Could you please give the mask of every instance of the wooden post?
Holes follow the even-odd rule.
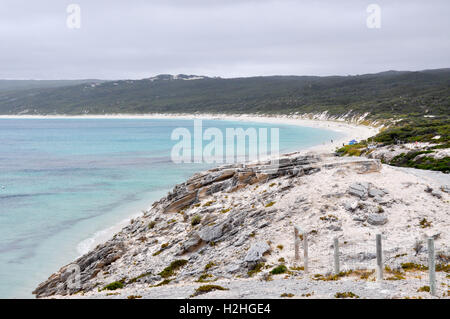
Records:
[[[428,263],[429,271],[430,291],[431,295],[435,296],[436,294],[436,287],[435,266],[435,258],[434,239],[430,236],[427,241],[428,243]]]
[[[307,235],[304,231],[303,233],[303,237],[304,255],[304,269],[305,273],[308,273],[308,248]]]
[[[376,250],[377,270],[377,279],[378,281],[382,281],[383,279],[383,268],[382,251],[382,247],[381,234],[377,234],[376,237]]]
[[[295,225],[294,228],[294,253],[295,251],[294,260],[297,261],[298,261],[300,257],[299,256],[299,232],[297,227]]]
[[[335,274],[339,274],[340,272],[339,255],[339,242],[337,237],[335,237],[334,240],[334,270]]]

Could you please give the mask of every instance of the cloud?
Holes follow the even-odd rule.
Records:
[[[379,1],[382,25],[380,29],[368,29],[366,25],[368,2],[356,0],[347,1],[319,0],[314,1],[234,0],[132,0],[128,1],[84,0],[61,1],[57,0],[3,0],[0,5],[0,78],[28,78],[51,79],[99,78],[107,79],[148,77],[160,73],[181,73],[228,77],[279,74],[309,75],[356,74],[381,71],[390,69],[409,70],[448,67],[450,63],[450,44],[448,39],[450,4],[447,0],[437,0],[429,3],[420,0],[406,1]],[[69,29],[66,25],[66,6],[75,2],[81,7],[81,29]]]

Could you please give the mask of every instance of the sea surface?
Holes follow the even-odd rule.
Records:
[[[215,164],[172,163],[170,153],[177,141],[171,140],[173,129],[184,127],[193,132],[193,120],[145,119],[0,119],[0,298],[32,298],[31,290],[62,266],[69,263],[125,225],[128,219],[151,206],[152,202],[162,197],[176,184],[182,182],[196,172],[211,167]],[[218,128],[225,133],[225,128],[279,128],[280,151],[287,152],[329,142],[340,137],[340,133],[328,130],[284,125],[276,125],[257,123],[208,120],[202,122],[204,129],[211,127]]]

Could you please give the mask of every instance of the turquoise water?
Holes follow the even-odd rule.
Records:
[[[170,151],[177,142],[169,139],[174,128],[181,127],[192,128],[193,121],[187,120],[107,119],[0,119],[0,298],[29,298],[33,289],[51,274],[83,253],[102,231],[147,208],[176,184],[181,182],[194,173],[212,165],[203,164],[175,164],[170,159]],[[338,133],[327,130],[289,126],[209,120],[203,122],[204,128],[216,127],[225,132],[226,127],[280,128],[280,150],[285,152],[320,144],[338,138]]]

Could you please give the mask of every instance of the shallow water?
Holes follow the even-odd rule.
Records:
[[[32,290],[52,273],[90,249],[95,242],[107,234],[105,230],[148,207],[176,184],[183,181],[197,171],[208,168],[212,164],[175,164],[170,159],[171,148],[177,143],[170,139],[171,132],[178,127],[192,128],[193,120],[143,119],[0,119],[0,298],[30,298]],[[290,126],[210,120],[202,122],[204,127],[216,127],[225,132],[226,127],[280,128],[280,150],[286,152],[328,142],[339,137],[339,133],[327,130]]]

